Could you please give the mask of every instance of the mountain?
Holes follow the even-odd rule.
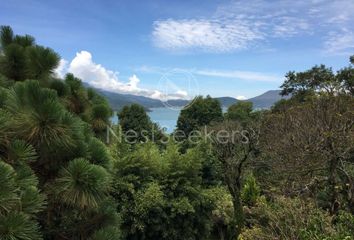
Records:
[[[220,98],[216,98],[220,103],[222,107],[226,107],[226,108],[234,104],[240,100],[237,100],[237,99],[230,97],[218,97]]]
[[[144,106],[147,110],[151,108],[165,107],[166,103],[164,103],[160,100],[154,99],[148,97],[140,96],[129,94],[116,93],[100,89],[94,89],[99,93],[106,97],[112,108],[117,111],[126,105],[137,104]],[[280,90],[270,90],[258,96],[245,100],[253,103],[254,108],[259,109],[267,109],[271,107],[274,103],[284,98],[280,94]],[[231,97],[219,97],[218,99],[223,107],[228,107],[236,102],[241,101]],[[188,104],[188,100],[179,99],[175,100],[171,100],[167,101],[167,104],[176,107],[182,107]]]
[[[151,108],[162,107],[164,106],[162,102],[159,100],[137,95],[128,94],[116,93],[100,89],[95,89],[96,91],[105,97],[106,97],[112,108],[112,109],[117,110],[121,109],[124,105],[138,104],[143,106],[147,109]]]
[[[257,109],[267,109],[271,107],[274,103],[282,99],[287,99],[290,97],[283,97],[280,95],[281,91],[279,90],[270,90],[258,96],[251,98],[245,101],[249,101],[253,103],[253,107]]]

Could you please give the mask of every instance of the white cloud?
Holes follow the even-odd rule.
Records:
[[[128,82],[124,83],[118,79],[118,72],[111,71],[105,68],[101,65],[93,62],[91,53],[87,51],[82,51],[77,53],[75,58],[71,62],[69,66],[68,71],[72,73],[76,76],[80,78],[84,81],[88,83],[92,86],[97,88],[119,92],[134,93],[139,93],[145,91],[138,87],[139,80],[136,75],[131,76]]]
[[[59,67],[55,71],[58,77],[62,77],[68,72],[72,73],[77,77],[81,79],[85,82],[89,84],[93,87],[109,91],[122,93],[126,93],[150,97],[160,99],[163,97],[163,94],[156,90],[152,90],[144,89],[139,87],[140,79],[134,74],[130,77],[127,82],[123,82],[118,78],[119,73],[111,70],[107,69],[101,65],[96,63],[93,61],[91,53],[87,51],[82,51],[77,53],[74,59],[68,65],[68,61],[61,59]]]
[[[244,96],[237,96],[236,99],[239,100],[245,100],[248,99]]]
[[[69,62],[64,59],[60,59],[59,66],[55,69],[54,73],[56,77],[63,78],[67,71],[68,63]]]
[[[79,78],[93,87],[113,92],[133,94],[134,95],[144,96],[156,99],[164,100],[177,99],[189,99],[190,97],[187,91],[181,89],[172,82],[168,82],[174,91],[173,92],[163,93],[161,91],[154,89],[152,90],[139,87],[140,79],[134,74],[128,78],[128,81],[124,82],[119,79],[119,73],[105,68],[101,65],[94,62],[91,53],[87,51],[79,51],[69,65],[67,60],[61,59],[59,67],[55,71],[58,77],[62,77],[68,72],[72,73]]]
[[[354,51],[354,31],[350,31],[346,29],[342,29],[344,30],[336,32],[331,32],[327,37],[324,44],[325,49],[326,53],[337,55],[349,55],[353,53]]]
[[[262,35],[258,32],[256,27],[251,28],[246,22],[240,21],[235,21],[224,23],[217,21],[213,21],[200,19],[182,20],[174,20],[170,19],[165,21],[158,21],[154,23],[154,28],[153,35],[156,45],[162,48],[171,49],[196,48],[219,52],[223,52],[247,48],[249,44],[256,40],[262,39]]]
[[[330,32],[337,32],[344,28],[354,31],[354,25],[351,23],[354,15],[354,0],[300,0],[296,1],[290,0],[276,0],[272,1],[264,0],[250,0],[246,2],[239,0],[234,0],[229,3],[221,5],[209,16],[198,17],[194,17],[186,19],[168,19],[155,21],[153,25],[152,37],[154,42],[158,47],[174,51],[186,49],[199,50],[213,52],[228,52],[252,48],[258,48],[273,39],[285,38],[289,38],[297,36],[317,36],[320,40],[324,35],[328,41],[332,36]],[[348,34],[341,38],[343,49],[351,48],[351,41],[348,40]],[[319,42],[319,46],[323,43],[325,47],[329,47],[327,42]]]
[[[281,19],[280,17],[280,22],[274,26],[272,30],[275,37],[283,37],[287,38],[290,37],[306,32],[310,29],[310,25],[307,21],[303,19],[299,19],[295,17],[282,17]]]
[[[176,94],[183,97],[183,98],[188,97],[188,92],[183,90],[180,90],[176,91]]]

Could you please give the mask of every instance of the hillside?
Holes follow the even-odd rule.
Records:
[[[270,90],[260,95],[253,98],[248,99],[247,101],[249,101],[253,103],[253,107],[256,108],[266,109],[271,107],[274,103],[282,99],[285,99],[289,97],[282,97],[280,94],[281,91],[279,90]]]
[[[116,93],[99,89],[95,89],[100,93],[107,98],[111,106],[115,110],[120,110],[124,105],[138,104],[143,106],[147,109],[152,108],[164,107],[165,105],[161,100],[153,99],[148,97],[140,96],[129,94]],[[260,108],[265,109],[269,108],[276,102],[283,98],[280,94],[280,90],[270,90],[260,95],[250,99],[246,100],[252,102],[254,107],[258,109]],[[240,101],[235,98],[231,97],[221,97],[217,98],[223,107],[228,107],[238,101]],[[173,106],[185,106],[189,101],[180,99],[178,100],[169,100],[168,103]]]

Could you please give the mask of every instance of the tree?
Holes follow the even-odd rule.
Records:
[[[54,80],[52,74],[57,55],[50,49],[35,45],[33,37],[27,36],[14,36],[10,27],[3,27],[1,34],[2,51],[0,58],[1,87],[0,92],[0,169],[1,188],[0,193],[0,239],[65,239],[98,239],[106,236],[112,239],[120,239],[120,232],[113,226],[120,226],[115,204],[109,196],[111,174],[108,169],[112,166],[112,159],[105,145],[94,137],[93,122],[99,119],[106,122],[108,115],[104,100],[90,92],[90,99],[86,89],[81,85],[81,81],[70,75],[68,81]],[[69,111],[73,99],[74,110],[79,109],[78,113]],[[30,76],[37,80],[24,80]],[[75,102],[79,97],[80,103]]]
[[[189,136],[194,130],[198,130],[201,127],[208,125],[213,122],[220,122],[223,118],[221,106],[219,101],[208,96],[204,98],[200,96],[194,99],[190,105],[189,105],[181,111],[177,121],[177,130],[183,132],[185,136]],[[182,139],[183,140],[186,138]]]
[[[58,67],[60,59],[59,55],[51,49],[40,46],[31,46],[26,49],[27,64],[26,65],[27,70],[26,77],[29,79],[36,79],[44,81],[48,81],[49,77],[54,74],[54,70]]]
[[[242,202],[242,179],[245,172],[245,167],[249,161],[253,159],[258,150],[257,144],[258,144],[259,127],[257,122],[251,121],[242,127],[238,122],[225,121],[212,128],[212,138],[213,148],[218,158],[222,165],[224,175],[224,179],[232,199],[234,211],[233,218],[230,223],[232,229],[226,239],[236,239],[241,233],[244,223],[244,216]]]
[[[7,46],[13,42],[14,34],[12,28],[9,26],[2,26],[1,29],[0,33],[0,37],[1,41],[0,42],[2,51],[6,46]]]
[[[286,79],[282,85],[281,84],[282,91],[281,93],[283,96],[291,94],[297,96],[301,99],[305,99],[309,95],[317,93],[326,93],[332,95],[339,93],[344,94],[353,94],[354,79],[354,71],[352,67],[342,68],[336,75],[331,68],[328,68],[324,65],[314,67],[309,70],[302,72],[297,72],[297,73],[293,71],[286,74]],[[350,60],[353,65],[353,57],[351,57]]]
[[[123,108],[118,114],[119,124],[121,128],[122,132],[129,142],[134,143],[145,142],[152,139],[153,127],[157,127],[151,121],[144,108],[137,104],[131,104],[133,105],[123,107]]]
[[[70,94],[67,97],[67,108],[72,112],[79,115],[83,114],[88,105],[87,94],[85,90],[82,85],[82,81],[74,76],[73,74],[69,73],[65,75],[65,82],[67,86],[68,86],[70,90]]]
[[[199,149],[192,149],[185,154],[181,154],[176,145],[168,145],[166,149],[160,152],[154,143],[148,143],[136,146],[136,151],[132,152],[124,157],[117,160],[115,167],[114,189],[113,195],[118,203],[120,213],[122,217],[122,228],[125,239],[170,239],[174,240],[181,239],[208,239],[210,233],[211,217],[211,211],[216,208],[212,198],[203,192],[201,174],[202,166]]]
[[[110,177],[106,170],[103,167],[91,164],[84,158],[71,160],[67,168],[61,169],[54,185],[55,189],[53,190],[58,198],[65,204],[75,206],[82,209],[89,208],[97,208],[100,203],[108,192],[108,187],[110,184]]]
[[[14,35],[12,29],[8,26],[2,26],[0,33],[2,54],[0,58],[0,72],[10,79],[17,81],[22,81],[26,79],[35,79],[40,80],[44,83],[48,82],[55,69],[59,64],[60,56],[49,48],[46,48],[35,44],[35,40],[32,36],[26,35],[22,36],[18,35]]]
[[[302,239],[306,240],[317,239],[350,239],[352,234],[350,228],[340,226],[346,221],[336,220],[325,211],[319,208],[309,199],[304,200],[299,198],[289,198],[278,196],[274,196],[271,202],[264,199],[260,199],[255,206],[250,209],[250,214],[249,219],[252,224],[242,232],[241,238],[247,240],[259,239],[263,240],[270,239]]]
[[[239,102],[234,104],[229,107],[225,116],[226,119],[231,120],[237,121],[241,123],[243,123],[251,120],[252,116],[253,107],[253,103],[251,102],[245,102],[241,101]]]
[[[0,180],[1,184],[0,197],[0,239],[42,239],[42,235],[40,231],[38,222],[36,219],[36,214],[44,208],[44,195],[39,192],[37,179],[25,161],[23,158],[21,162],[17,162],[16,168],[7,163],[0,161]],[[23,145],[23,142],[16,142],[11,145],[17,144],[16,153],[22,152],[26,152],[26,147],[30,149],[30,146]],[[15,155],[7,160],[10,162],[17,160]],[[22,157],[26,158],[26,153]]]
[[[337,75],[336,76],[338,81],[341,83],[345,93],[350,94],[353,96],[354,96],[354,70],[353,66],[350,66],[349,66],[338,71]],[[351,56],[350,61],[352,65],[354,64],[354,56]]]
[[[328,194],[325,198],[326,202],[323,206],[327,208],[333,213],[337,213],[339,208],[343,207],[343,201],[348,203],[350,208],[353,209],[353,179],[350,175],[348,165],[351,165],[351,155],[354,148],[353,141],[354,143],[354,110],[353,112],[354,101],[351,96],[343,95],[337,96],[320,96],[304,103],[300,104],[296,104],[282,112],[271,113],[266,117],[262,127],[262,139],[263,152],[270,156],[272,160],[270,163],[275,171],[274,176],[284,176],[280,182],[286,180],[284,187],[288,193],[296,191],[302,192],[314,188],[312,194],[317,194],[320,192]],[[344,193],[348,194],[348,199],[340,197],[340,188],[347,189]],[[320,191],[321,187],[325,188]]]

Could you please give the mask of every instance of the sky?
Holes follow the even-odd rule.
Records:
[[[58,77],[70,72],[95,87],[115,92],[135,94],[161,99],[190,98],[195,95],[228,96],[244,99],[256,96],[268,90],[279,89],[287,71],[304,71],[318,64],[324,64],[336,70],[349,64],[349,56],[354,54],[354,0],[236,0],[232,1],[212,0],[150,0],[146,1],[136,0],[77,1],[27,0],[0,0],[0,25],[10,25],[16,34],[29,34],[35,36],[37,43],[53,49],[61,55],[60,66],[55,70]]]

